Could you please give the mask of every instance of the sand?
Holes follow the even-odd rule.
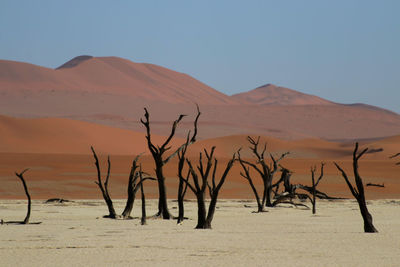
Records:
[[[192,126],[193,117],[196,112],[195,103],[199,104],[202,114],[199,123],[199,138],[212,138],[230,135],[245,134],[265,135],[289,140],[307,138],[341,139],[380,138],[400,134],[400,115],[381,108],[364,105],[343,105],[281,87],[269,86],[234,96],[228,96],[185,74],[150,64],[132,62],[125,59],[113,57],[95,57],[84,60],[79,59],[74,63],[56,70],[21,62],[0,60],[0,114],[21,117],[59,117],[82,120],[144,132],[139,120],[143,115],[143,108],[148,107],[153,120],[153,132],[160,135],[168,135],[170,131],[170,124],[180,113],[192,116],[186,119],[186,130]],[[178,136],[185,137],[187,132],[178,132]]]
[[[363,234],[362,221],[357,204],[354,200],[338,201],[317,201],[317,215],[312,215],[310,210],[285,206],[270,209],[265,213],[252,213],[256,208],[255,203],[244,200],[219,200],[211,230],[195,230],[196,218],[196,202],[185,202],[186,214],[190,219],[177,226],[176,221],[148,220],[147,226],[141,226],[138,219],[127,221],[106,219],[101,216],[107,213],[105,204],[99,200],[78,200],[74,202],[59,204],[45,204],[41,201],[34,201],[31,222],[43,222],[38,225],[0,225],[0,250],[1,266],[191,266],[379,266],[397,266],[400,259],[400,235],[399,200],[380,200],[367,202],[369,209],[374,218],[374,223],[379,232],[375,234]],[[0,200],[0,217],[6,220],[20,220],[24,218],[26,210],[26,200]],[[155,211],[157,202],[153,200],[147,202],[147,210],[150,214]],[[122,211],[124,204],[124,200],[115,201],[117,210]],[[140,201],[136,201],[134,209],[134,217],[139,215]],[[176,202],[170,202],[172,212],[177,214]]]

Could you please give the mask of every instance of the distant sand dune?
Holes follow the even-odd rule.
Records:
[[[160,135],[168,135],[171,121],[180,114],[194,115],[195,111],[195,103],[200,104],[201,112],[199,139],[212,138],[230,135],[251,134],[270,136],[288,140],[310,138],[333,140],[349,140],[371,138],[381,138],[400,134],[400,115],[381,108],[361,104],[347,105],[334,103],[316,96],[309,95],[290,89],[269,84],[245,93],[229,96],[218,91],[188,75],[159,66],[145,63],[137,63],[117,57],[98,57],[82,56],[73,59],[56,69],[52,69],[21,62],[0,60],[0,114],[21,117],[59,117],[83,120],[143,132],[139,119],[143,114],[143,108],[148,107],[153,118],[160,123],[153,132]],[[178,132],[178,136],[185,138],[185,132]]]

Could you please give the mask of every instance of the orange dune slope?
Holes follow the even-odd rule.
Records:
[[[24,119],[0,116],[0,152],[23,153],[48,153],[71,154],[90,154],[90,146],[94,146],[99,153],[110,154],[124,154],[135,155],[147,152],[146,140],[144,133],[142,133],[95,124],[67,119],[56,118]],[[157,144],[163,142],[166,137],[152,135],[153,141]],[[172,145],[177,142],[184,143],[183,139],[175,138]]]
[[[144,133],[69,119],[57,118],[23,119],[4,116],[0,116],[0,152],[7,153],[47,153],[70,154],[90,154],[90,146],[93,145],[100,153],[120,155],[134,155],[142,153],[148,154],[147,144]],[[332,142],[314,138],[294,140],[284,140],[261,135],[259,147],[261,150],[266,142],[268,151],[277,156],[285,152],[290,152],[289,158],[329,159],[346,158],[352,156],[353,143]],[[229,159],[239,148],[243,157],[252,157],[248,142],[247,135],[233,135],[222,137],[199,140],[189,148],[188,155],[195,156],[205,148],[209,149],[213,146],[217,146],[216,156]],[[387,159],[391,155],[400,152],[400,136],[392,137],[375,141],[361,142],[362,146],[370,149],[366,156],[367,159]],[[161,144],[167,137],[152,134],[152,139],[155,144]],[[182,138],[174,137],[171,144],[174,148],[186,141]],[[257,139],[258,135],[251,135],[252,139]]]

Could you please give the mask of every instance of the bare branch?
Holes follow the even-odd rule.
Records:
[[[342,174],[342,175],[346,182],[351,192],[356,199],[358,199],[359,194],[356,189],[352,186],[346,174],[342,168],[335,162],[334,163],[337,168]]]
[[[398,154],[395,154],[389,157],[390,159],[400,156],[400,153],[396,153]]]

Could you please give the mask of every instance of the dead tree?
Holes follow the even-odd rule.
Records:
[[[158,185],[159,197],[157,217],[161,217],[164,219],[171,219],[171,215],[168,209],[167,199],[167,195],[165,181],[165,177],[163,171],[163,167],[174,157],[185,147],[195,142],[197,134],[197,122],[200,115],[201,114],[198,105],[197,107],[197,114],[196,118],[194,122],[194,132],[192,137],[189,142],[182,145],[173,152],[173,153],[166,157],[164,155],[165,152],[171,149],[170,143],[175,134],[176,129],[179,123],[186,115],[180,115],[177,120],[173,122],[170,134],[163,144],[159,146],[154,145],[151,139],[151,132],[150,128],[149,113],[145,107],[145,118],[140,120],[146,129],[146,136],[148,147],[153,157],[155,164],[155,169]]]
[[[238,152],[238,153],[238,159],[242,167],[244,172],[240,172],[240,175],[248,181],[251,188],[255,197],[257,204],[257,212],[265,212],[264,208],[265,204],[265,197],[263,196],[262,200],[252,180],[250,173],[250,167],[245,165],[245,164],[241,158],[240,152],[240,148]]]
[[[368,148],[366,148],[358,154],[358,142],[356,142],[354,151],[353,152],[353,170],[355,182],[357,188],[353,187],[349,180],[347,175],[344,171],[336,162],[334,163],[337,168],[341,173],[347,184],[353,196],[354,196],[358,203],[360,210],[364,223],[364,231],[368,233],[373,233],[378,231],[373,224],[373,219],[367,208],[365,197],[364,189],[362,179],[359,174],[358,169],[358,161],[362,156],[363,154],[367,152]]]
[[[133,160],[128,181],[127,192],[127,196],[128,194],[126,205],[122,214],[122,218],[127,219],[132,218],[130,215],[133,207],[137,191],[138,191],[139,187],[139,185],[142,186],[141,183],[143,182],[141,178],[138,184],[138,180],[139,178],[142,173],[141,168],[138,172],[137,170],[139,167],[138,162],[140,155],[139,155]]]
[[[281,167],[281,177],[279,181],[272,185],[273,188],[275,188],[274,193],[275,194],[273,203],[272,204],[273,208],[279,204],[288,204],[292,205],[296,207],[300,206],[304,207],[308,209],[309,207],[306,205],[301,203],[297,203],[292,200],[296,198],[301,199],[305,199],[309,198],[312,203],[312,200],[310,196],[306,194],[301,193],[297,193],[296,190],[298,187],[298,185],[293,185],[290,180],[292,173],[289,169],[282,167],[284,166],[279,166]],[[279,186],[282,182],[284,187],[284,188],[282,192],[279,193]]]
[[[316,167],[311,167],[311,176],[312,186],[307,186],[300,184],[291,184],[290,180],[292,172],[281,165],[281,173],[282,171],[281,179],[276,183],[272,186],[276,189],[274,191],[276,198],[272,204],[274,206],[282,203],[291,204],[297,206],[307,206],[303,204],[294,203],[293,200],[294,198],[305,199],[309,199],[312,205],[312,213],[315,214],[316,212],[316,198],[333,198],[328,196],[324,193],[317,190],[316,188],[319,183],[323,177],[324,173],[324,168],[325,164],[321,163],[320,175],[316,181],[315,180]],[[284,191],[278,194],[279,186],[282,182],[284,186]],[[310,195],[303,193],[298,193],[296,189],[301,189],[309,193]]]
[[[321,168],[320,175],[316,182],[315,183],[315,178],[316,166],[312,167],[311,168],[312,187],[312,202],[311,200],[312,206],[312,213],[315,214],[316,212],[316,188],[319,183],[323,177],[323,175],[324,163],[321,163]]]
[[[321,163],[320,171],[320,175],[319,177],[315,183],[315,188],[314,188],[311,186],[304,185],[302,184],[297,184],[293,186],[297,189],[301,189],[307,192],[312,195],[314,194],[313,192],[315,191],[315,194],[316,198],[323,199],[328,199],[333,200],[338,199],[342,199],[344,198],[330,196],[327,194],[323,192],[318,190],[317,187],[319,184],[324,175],[324,169],[325,163]]]
[[[23,175],[29,169],[26,169],[20,173],[15,172],[16,176],[20,179],[23,185],[24,189],[26,195],[28,200],[28,204],[27,213],[25,218],[24,221],[21,222],[21,224],[28,224],[29,222],[31,211],[31,198],[29,194],[27,186],[24,178]]]
[[[15,172],[16,176],[20,179],[23,185],[25,193],[27,197],[28,201],[27,213],[25,219],[22,221],[5,221],[2,219],[1,218],[0,223],[1,225],[6,224],[14,224],[18,225],[27,224],[41,224],[41,222],[37,222],[31,223],[29,222],[30,218],[31,210],[31,199],[25,180],[23,176],[25,172],[26,172],[30,169],[26,169],[20,173]]]
[[[190,160],[186,158],[186,161],[189,167],[191,177],[193,180],[193,186],[189,181],[189,179],[184,181],[193,192],[196,195],[198,207],[198,221],[195,229],[211,229],[211,222],[212,222],[216,207],[219,192],[226,179],[227,176],[235,160],[235,153],[228,163],[218,183],[216,183],[216,173],[218,162],[216,158],[214,158],[214,153],[215,147],[212,148],[209,154],[205,148],[204,152],[206,157],[206,165],[204,165],[202,157],[202,153],[200,153],[199,162],[197,168],[199,175],[195,170]],[[205,198],[205,193],[208,186],[209,194],[211,198],[210,202],[207,213],[206,209]],[[211,174],[211,181],[208,179]]]
[[[257,172],[261,178],[263,182],[263,194],[261,203],[264,207],[264,204],[269,207],[272,207],[272,192],[273,186],[272,182],[275,174],[278,170],[279,163],[289,152],[284,153],[277,159],[270,153],[270,158],[272,162],[269,164],[267,163],[265,158],[266,148],[266,142],[261,152],[259,149],[259,143],[260,137],[255,140],[249,136],[247,138],[251,146],[249,147],[253,154],[256,158],[256,162],[255,164],[251,162],[240,159],[241,164],[246,176],[246,168],[248,171],[250,166],[252,168]],[[245,177],[250,183],[251,177],[250,180]]]
[[[98,186],[107,205],[109,211],[109,215],[103,216],[105,217],[115,219],[118,217],[115,211],[112,200],[109,194],[108,189],[108,181],[109,183],[111,164],[109,155],[107,158],[107,175],[104,184],[103,184],[101,176],[101,172],[98,158],[96,153],[93,147],[91,145],[91,149],[95,160],[95,164],[97,171],[97,181],[94,182],[98,185]]]
[[[109,214],[104,216],[105,218],[118,219],[133,219],[130,215],[132,210],[136,194],[138,190],[142,183],[146,180],[156,180],[151,177],[146,177],[139,181],[141,170],[137,172],[138,166],[139,154],[133,161],[128,181],[128,196],[125,208],[122,215],[118,215],[114,209],[113,202],[109,194],[108,188],[108,184],[110,176],[111,165],[110,156],[107,157],[107,173],[106,178],[104,184],[101,177],[101,171],[98,158],[96,153],[93,147],[91,147],[92,152],[95,160],[95,164],[97,171],[97,181],[95,181],[99,188],[106,203],[108,208]]]
[[[290,180],[292,173],[290,170],[281,166],[281,177],[279,181],[272,185],[272,189],[276,197],[278,195],[279,187],[282,182],[285,190],[282,192],[290,193],[290,194],[295,192],[296,188],[296,186],[292,185],[290,181]],[[274,189],[275,187],[275,191]]]

